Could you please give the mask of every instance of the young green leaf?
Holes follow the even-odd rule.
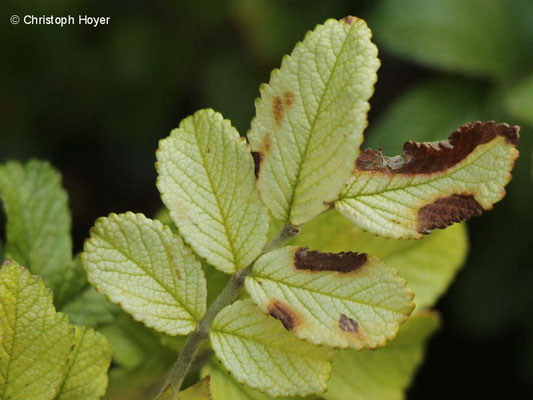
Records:
[[[413,241],[399,240],[379,237],[360,229],[333,209],[319,216],[314,220],[303,226],[299,234],[291,243],[295,245],[305,245],[315,250],[334,253],[350,251],[360,251],[380,257],[382,261],[398,270],[399,275],[407,281],[409,288],[415,292],[416,311],[432,306],[449,285],[458,269],[462,266],[466,258],[468,246],[467,232],[465,224],[456,224],[444,230],[437,230],[419,240]]]
[[[419,238],[436,228],[444,228],[454,223],[479,215],[505,196],[504,186],[511,180],[510,172],[518,155],[516,147],[519,137],[519,127],[487,122],[467,123],[451,134],[447,141],[423,143],[407,142],[404,146],[404,155],[396,157],[384,157],[380,151],[366,150],[358,157],[356,164],[357,169],[336,203],[337,210],[361,228],[382,236],[397,238]]]
[[[112,323],[116,315],[120,312],[120,308],[116,305],[108,301],[104,295],[96,291],[93,286],[89,286],[70,301],[63,306],[61,311],[67,314],[71,322],[77,324],[90,327],[95,327],[101,324]]]
[[[439,326],[439,318],[435,313],[425,312],[412,315],[401,328],[396,339],[388,343],[386,347],[380,348],[374,351],[364,350],[359,352],[349,349],[340,351],[334,360],[331,380],[328,384],[328,391],[322,396],[327,400],[381,400],[385,399],[394,400],[404,399],[404,391],[408,386],[423,359],[425,343]]]
[[[70,269],[76,266],[72,262],[72,245],[70,235],[71,222],[67,195],[61,184],[61,175],[46,162],[33,160],[23,165],[16,162],[11,162],[0,166],[0,195],[3,202],[7,218],[6,235],[7,233],[6,256],[26,266],[34,273],[42,276],[48,287],[52,288],[56,294],[55,303],[61,303],[64,299],[60,289],[63,285],[65,275],[70,276]]]
[[[372,94],[379,62],[375,45],[370,41],[371,33],[365,22],[354,17],[346,17],[341,20],[329,20],[305,36],[303,42],[297,44],[291,55],[284,58],[280,68],[272,73],[270,83],[260,87],[261,97],[256,103],[256,113],[248,137],[257,162],[258,172],[257,182],[262,198],[277,219],[299,225],[308,221],[329,207],[329,203],[336,199],[346,180],[350,177],[367,122],[366,115],[369,108],[368,100]]]
[[[7,260],[0,268],[0,398],[14,400],[53,400],[57,394],[64,377],[74,341],[74,329],[70,326],[65,315],[56,313],[50,291],[39,277],[33,275],[14,261]]]
[[[286,331],[279,322],[265,315],[249,300],[235,302],[222,310],[214,320],[210,333],[210,339],[213,350],[224,365],[238,381],[275,397],[279,396],[306,395],[325,391],[331,368],[330,362],[336,351],[323,347],[319,347],[298,339]]]
[[[111,359],[112,350],[106,338],[93,330],[75,326],[74,349],[69,359],[67,370],[58,394],[55,400],[97,400],[102,398],[105,393],[108,381],[107,374]]]
[[[227,120],[212,110],[200,110],[180,123],[179,128],[173,131],[169,137],[161,141],[157,152],[158,186],[163,200],[180,232],[197,253],[218,269],[227,273],[232,273],[245,268],[258,256],[266,241],[269,223],[268,215],[254,184],[253,159],[245,142]]]
[[[251,275],[246,278],[245,284],[246,290],[263,311],[280,320],[286,328],[300,338],[305,339],[315,344],[344,348],[349,346],[358,349],[365,347],[373,348],[384,345],[386,340],[394,338],[399,327],[409,316],[414,307],[412,291],[405,287],[405,281],[397,276],[397,271],[383,264],[379,259],[364,253],[322,253],[302,247],[289,246],[265,254],[254,265]]]
[[[200,265],[190,249],[185,245],[179,236],[173,234],[169,228],[140,214],[127,213],[119,215],[112,214],[107,218],[99,218],[91,232],[91,238],[85,243],[82,261],[87,272],[89,281],[112,301],[118,304],[136,319],[157,330],[172,335],[184,335],[193,331],[206,310],[206,284],[204,275]]]

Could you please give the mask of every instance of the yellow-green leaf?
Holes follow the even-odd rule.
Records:
[[[127,213],[119,215],[112,214],[107,218],[99,218],[91,232],[91,238],[85,243],[82,261],[87,272],[89,281],[113,302],[118,304],[136,319],[157,330],[173,335],[190,333],[206,311],[206,281],[199,262],[191,251],[177,235],[173,234],[169,228],[140,214]]]
[[[13,400],[53,400],[57,394],[65,374],[74,339],[74,329],[69,326],[67,316],[57,313],[53,305],[51,292],[45,286],[41,278],[33,275],[14,261],[7,260],[0,268],[0,399]]]
[[[249,300],[235,302],[222,310],[214,320],[210,333],[210,340],[213,349],[226,368],[238,381],[275,397],[280,396],[308,395],[325,391],[331,368],[330,362],[336,351],[320,346],[315,346],[299,339],[287,332],[279,322],[265,315]]]
[[[64,288],[65,281],[70,279],[76,266],[72,261],[72,244],[70,234],[71,220],[68,205],[68,197],[61,185],[61,175],[47,162],[33,160],[23,165],[17,162],[10,162],[0,166],[0,194],[7,217],[6,235],[7,233],[6,256],[26,266],[34,273],[42,276],[48,286],[56,292],[56,301],[63,301],[69,288]]]
[[[156,398],[156,400],[211,400],[210,387],[210,376],[205,376],[204,378],[192,386],[183,391],[176,394],[173,389],[170,385],[165,389],[163,393]]]
[[[356,351],[349,349],[340,351],[334,360],[331,380],[328,384],[328,391],[322,396],[327,400],[399,400],[404,399],[404,391],[409,385],[418,367],[423,359],[425,344],[431,335],[435,332],[439,325],[439,317],[433,313],[425,312],[412,315],[401,328],[396,339],[392,341],[385,347],[372,351],[368,350]]]
[[[484,123],[477,122],[464,125],[453,133],[447,141],[423,143],[407,142],[404,146],[404,155],[395,157],[384,157],[380,151],[366,150],[357,158],[355,175],[350,179],[336,204],[337,210],[362,229],[383,236],[395,238],[419,238],[436,228],[445,228],[453,223],[468,219],[492,208],[493,204],[502,199],[505,194],[504,186],[512,179],[510,173],[519,154],[515,147],[518,142],[520,128],[506,124]]]
[[[108,381],[107,374],[111,359],[112,350],[106,338],[93,330],[75,326],[74,350],[69,358],[68,368],[56,400],[97,400],[102,398],[105,393]]]
[[[419,240],[401,240],[379,237],[360,229],[333,209],[321,215],[309,223],[303,226],[299,234],[290,244],[304,245],[316,250],[335,253],[350,251],[359,251],[380,257],[387,264],[398,270],[399,275],[407,281],[409,288],[413,290],[415,294],[416,309],[420,310],[432,306],[449,285],[458,270],[463,264],[466,258],[468,247],[467,233],[465,224],[456,224],[444,230],[437,230]]]
[[[342,348],[351,347],[358,349],[365,347],[373,348],[384,345],[387,339],[394,338],[399,327],[407,318],[414,308],[412,291],[407,288],[404,280],[397,276],[397,272],[375,257],[362,253],[322,253],[302,247],[290,246],[267,253],[256,261],[250,276],[245,281],[246,290],[263,311],[282,321],[285,328],[300,338],[305,339],[312,343]]]
[[[217,268],[227,273],[231,273],[245,268],[258,256],[266,241],[269,223],[268,215],[254,184],[254,163],[250,152],[245,142],[227,120],[212,110],[201,110],[182,121],[169,137],[161,141],[157,152],[158,186],[162,198],[181,234],[196,252]]]
[[[371,41],[371,32],[364,21],[353,17],[346,17],[339,21],[330,19],[307,34],[302,42],[297,44],[291,55],[284,58],[279,70],[274,70],[269,83],[260,87],[261,97],[256,103],[256,113],[248,137],[259,168],[257,182],[262,198],[277,219],[297,225],[307,222],[329,207],[328,203],[336,199],[346,180],[350,177],[367,122],[368,100],[372,94],[379,62],[375,45]]]

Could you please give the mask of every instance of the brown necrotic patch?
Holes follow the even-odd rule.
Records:
[[[294,93],[291,91],[285,91],[283,94],[283,104],[288,108],[290,108],[294,102]]]
[[[279,96],[275,96],[273,100],[272,109],[272,113],[274,121],[275,126],[279,128],[281,125],[283,119],[284,113],[284,108],[282,100],[283,99]]]
[[[354,333],[358,332],[358,322],[353,319],[348,317],[344,314],[340,314],[339,320],[338,324],[340,329],[346,332]]]
[[[519,139],[519,127],[506,124],[497,124],[492,121],[487,122],[479,122],[467,123],[452,133],[446,141],[420,143],[411,141],[404,144],[403,155],[394,157],[385,157],[380,150],[365,149],[356,160],[356,168],[363,171],[377,171],[385,173],[408,174],[428,174],[447,170],[462,161],[479,146],[487,143],[502,135],[511,146],[517,146]]]
[[[341,19],[341,21],[349,25],[352,25],[356,20],[357,22],[358,18],[353,16],[348,15]]]
[[[268,306],[268,311],[271,316],[281,321],[286,330],[291,330],[300,323],[297,318],[290,308],[284,304],[278,301],[275,301]]]
[[[484,209],[475,199],[472,195],[465,195],[455,194],[450,196],[444,197],[437,200],[430,204],[426,205],[419,209],[418,214],[418,218],[417,229],[419,233],[427,234],[433,229],[440,229],[445,228],[453,223],[468,220],[483,213]]]
[[[262,156],[260,152],[253,152],[251,153],[254,161],[254,173],[256,178],[258,178],[261,164]]]
[[[365,253],[348,252],[334,253],[324,253],[317,251],[311,251],[304,247],[301,247],[296,250],[294,258],[295,268],[299,270],[320,271],[334,271],[344,273],[352,272],[363,266],[367,260],[367,254]]]

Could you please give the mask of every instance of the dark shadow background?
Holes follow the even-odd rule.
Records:
[[[44,6],[38,0],[2,2],[0,26],[0,160],[38,158],[50,160],[63,174],[73,213],[74,246],[78,251],[95,219],[111,212],[137,211],[151,216],[162,206],[155,184],[154,154],[159,141],[185,117],[200,108],[212,107],[231,120],[244,136],[254,113],[253,99],[258,95],[258,87],[306,31],[330,17],[338,18],[351,14],[368,20],[380,50],[381,67],[369,119],[368,136],[372,137],[374,124],[383,126],[388,110],[409,91],[435,78],[456,79],[459,96],[469,96],[473,84],[484,94],[473,99],[489,103],[474,118],[496,119],[523,125],[520,160],[507,198],[485,216],[470,223],[471,253],[466,266],[437,306],[443,317],[443,329],[431,340],[426,361],[408,394],[409,399],[481,398],[486,399],[533,399],[533,297],[532,248],[531,128],[519,118],[512,116],[494,100],[505,88],[533,70],[533,45],[521,49],[529,60],[515,76],[509,76],[495,84],[490,78],[443,69],[405,57],[380,37],[380,32],[391,27],[378,11],[381,1],[218,1],[123,1],[55,0]],[[8,18],[13,14],[111,16],[109,25],[95,28],[84,26],[11,25]],[[449,134],[448,126],[430,126],[430,134],[443,139]],[[473,0],[472,18],[485,18],[483,2]],[[409,115],[404,125],[395,126],[391,132],[409,138]],[[434,100],[446,101],[446,93]],[[397,29],[412,29],[410,23]],[[413,25],[418,17],[413,9]],[[418,110],[411,110],[414,119]]]

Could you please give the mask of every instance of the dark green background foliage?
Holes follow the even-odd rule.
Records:
[[[37,157],[49,160],[62,171],[73,211],[75,247],[78,251],[96,217],[115,211],[137,210],[154,213],[162,206],[155,186],[154,152],[158,143],[181,119],[199,108],[211,107],[223,113],[245,135],[252,117],[259,84],[268,80],[270,71],[307,31],[328,18],[352,14],[368,20],[383,61],[370,113],[366,147],[383,147],[386,154],[397,154],[405,140],[434,140],[446,138],[451,131],[466,121],[491,119],[522,125],[521,153],[506,198],[489,213],[470,224],[471,253],[466,266],[437,308],[443,313],[444,328],[430,343],[427,360],[408,395],[412,399],[486,398],[531,398],[533,394],[533,279],[532,258],[533,194],[531,157],[533,136],[533,2],[529,0],[407,0],[354,1],[236,0],[226,2],[53,0],[3,1],[0,34],[2,89],[0,93],[0,161]],[[67,27],[10,25],[11,14],[111,16],[110,25],[94,28],[75,25]]]

